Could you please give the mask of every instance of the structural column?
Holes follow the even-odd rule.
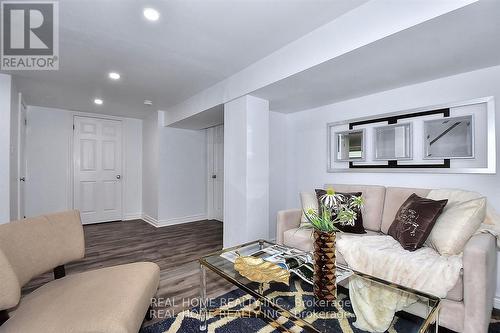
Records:
[[[269,101],[252,96],[247,95],[226,103],[224,107],[224,239],[224,247],[232,246],[257,239],[267,239],[269,230]]]

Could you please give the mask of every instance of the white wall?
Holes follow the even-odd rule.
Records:
[[[13,80],[11,80],[10,114],[10,220],[17,220],[18,216],[18,184],[19,180],[18,169],[18,149],[19,115],[20,117],[19,108],[19,96],[18,91]]]
[[[436,174],[409,174],[373,173],[326,173],[326,157],[327,145],[326,124],[330,122],[414,108],[418,107],[490,96],[496,96],[496,114],[500,108],[500,66],[490,68],[449,77],[379,93],[289,115],[287,133],[289,138],[287,150],[288,165],[295,165],[288,169],[288,177],[289,195],[287,199],[287,205],[297,207],[299,202],[298,192],[328,183],[345,183],[382,184],[391,186],[426,187],[460,187],[480,192],[488,196],[491,203],[500,209],[500,186],[492,186],[500,183],[500,175]],[[497,130],[500,131],[500,117],[497,115]],[[497,134],[497,148],[499,146]]]
[[[28,106],[27,113],[28,122],[26,144],[27,171],[26,192],[26,217],[63,210],[72,209],[72,182],[71,173],[73,165],[72,151],[73,123],[73,115],[86,115],[83,113],[58,109]],[[123,181],[124,186],[123,211],[124,218],[140,218],[142,210],[141,196],[142,182],[142,165],[141,161],[142,153],[142,121],[137,119],[122,118],[123,124],[124,146],[124,155],[125,167]],[[89,116],[97,116],[93,114]]]
[[[159,191],[158,222],[161,226],[207,219],[207,142],[205,130],[189,130],[166,127],[161,127],[159,135],[159,174],[158,181]]]
[[[287,189],[287,172],[286,154],[287,142],[286,134],[287,126],[287,115],[282,113],[270,112],[269,117],[269,176],[269,239],[276,239],[276,217],[278,211],[286,207]]]
[[[225,104],[224,109],[224,232],[224,247],[232,246],[254,240],[269,238],[269,117],[269,102],[265,100],[247,95]]]
[[[164,225],[201,220],[206,217],[206,136],[205,131],[182,130],[158,126],[158,114],[155,112],[143,120],[128,118],[120,118],[123,122],[124,171],[123,180],[123,219],[143,218],[156,225]],[[32,216],[72,208],[72,181],[71,177],[72,155],[73,119],[74,115],[86,115],[82,113],[56,109],[28,106],[28,119],[26,151],[28,164],[26,188],[26,216]]]
[[[142,169],[143,165],[142,152],[143,146],[142,141],[143,121],[139,119],[125,118],[123,122],[123,130],[124,136],[123,140],[124,144],[124,176],[123,180],[124,182],[123,199],[124,219],[129,220],[142,218]]]
[[[205,219],[207,212],[207,195],[206,191],[207,181],[206,175],[207,165],[207,148],[206,131],[188,130],[166,127],[159,125],[163,124],[161,112],[154,112],[144,120],[143,133],[143,186],[142,195],[143,219],[156,226],[162,226],[195,221]]]
[[[10,102],[11,98],[11,85],[12,81],[10,75],[0,74],[0,223],[5,223],[10,221],[10,190],[9,192],[10,184],[10,144],[11,106]]]
[[[432,105],[465,100],[494,95],[496,102],[497,151],[500,144],[498,132],[500,128],[500,66],[480,70],[387,91],[289,115],[287,130],[287,190],[288,194],[285,208],[299,207],[298,192],[309,191],[326,183],[379,184],[390,186],[421,187],[426,188],[460,188],[479,192],[487,196],[490,203],[500,211],[500,174],[486,175],[454,174],[352,173],[326,173],[327,153],[326,124],[330,122]],[[500,280],[498,280],[497,294],[500,298]],[[497,164],[498,165],[500,157],[497,152]]]
[[[143,121],[143,164],[142,191],[142,205],[144,217],[149,220],[158,220],[158,165],[159,161],[158,157],[159,151],[159,146],[158,142],[159,138],[158,114],[154,112]]]

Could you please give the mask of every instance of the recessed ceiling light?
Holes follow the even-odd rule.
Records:
[[[98,105],[102,105],[103,104],[103,100],[98,98],[97,97],[94,101],[94,103]]]
[[[115,80],[121,79],[119,78],[121,77],[119,73],[115,72],[110,72],[108,75],[110,79]]]
[[[156,21],[158,20],[160,15],[158,11],[152,8],[145,8],[143,12],[143,14],[145,17],[147,19],[151,21]]]

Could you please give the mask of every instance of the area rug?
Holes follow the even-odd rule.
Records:
[[[267,297],[279,297],[280,305],[306,318],[308,322],[312,322],[315,327],[322,332],[343,333],[361,333],[365,332],[352,327],[352,323],[356,320],[349,302],[344,302],[344,306],[337,311],[342,314],[339,320],[326,320],[322,314],[301,312],[302,308],[300,304],[303,304],[314,297],[311,288],[306,284],[296,284],[292,286],[299,292],[288,297],[286,292],[275,291]],[[208,332],[227,333],[237,332],[242,333],[248,332],[269,333],[281,332],[277,328],[265,320],[258,318],[210,317],[208,321]],[[184,333],[199,332],[200,323],[198,309],[181,312],[177,317],[170,318],[142,329],[140,333],[169,333],[180,332]],[[235,290],[211,301],[211,309],[217,308],[225,310],[248,309],[255,307],[255,301],[251,296],[240,290]],[[387,333],[410,333],[417,332],[422,319],[411,316],[406,318],[399,317],[394,321]],[[291,332],[302,332],[301,329],[283,317],[276,317],[276,321]],[[493,319],[488,333],[500,333],[500,320]]]

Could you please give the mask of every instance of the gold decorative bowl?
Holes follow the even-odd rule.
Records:
[[[263,259],[249,256],[245,256],[243,257],[238,257],[235,261],[234,266],[235,270],[239,272],[243,276],[247,278],[251,281],[260,283],[279,282],[289,285],[290,272],[275,264],[264,260]]]

